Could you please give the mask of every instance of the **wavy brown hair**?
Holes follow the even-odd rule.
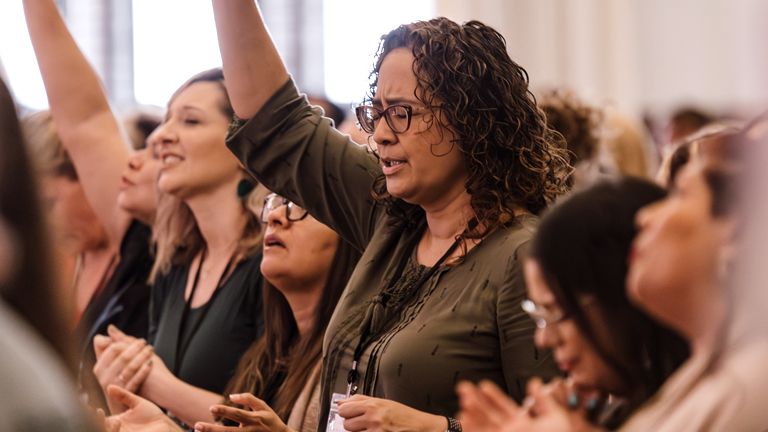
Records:
[[[438,124],[440,131],[452,131],[452,141],[462,152],[468,174],[467,189],[471,197],[471,206],[479,223],[477,228],[461,236],[465,238],[481,238],[493,230],[508,226],[514,222],[515,209],[523,208],[537,215],[559,195],[567,191],[566,178],[571,170],[567,151],[553,146],[551,132],[529,89],[527,72],[508,56],[504,37],[492,28],[478,21],[472,21],[460,25],[446,18],[437,18],[427,21],[419,21],[401,26],[382,37],[371,78],[369,100],[375,95],[381,66],[388,53],[397,48],[409,48],[414,55],[413,70],[418,81],[413,95],[429,109],[440,109],[441,115],[424,117],[430,128]],[[391,214],[399,216],[406,222],[417,209],[406,210],[386,190],[384,175],[375,180],[372,187],[374,196],[388,207]]]
[[[150,282],[154,281],[159,272],[168,273],[173,264],[189,264],[206,244],[200,232],[194,215],[188,205],[181,200],[168,194],[158,191],[158,205],[155,223],[153,227],[153,241],[156,245],[156,258],[150,276]],[[270,192],[243,170],[244,176],[257,185],[247,195],[241,198],[244,212],[249,216],[236,252],[238,260],[250,258],[261,249],[263,236],[262,227],[259,217],[264,197]],[[200,73],[192,77],[175,92],[168,103],[168,107],[182,91],[197,82],[210,82],[218,84],[221,90],[220,107],[222,114],[228,118],[232,117],[234,113],[226,91],[222,69],[215,68]],[[222,134],[222,146],[224,137]]]

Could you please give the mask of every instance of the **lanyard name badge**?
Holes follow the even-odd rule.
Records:
[[[357,388],[355,384],[359,377],[357,370],[357,364],[366,346],[367,339],[372,333],[374,310],[378,307],[382,307],[387,301],[378,294],[373,303],[369,305],[360,327],[361,332],[359,341],[354,351],[352,367],[347,376],[347,387],[346,394],[333,393],[331,400],[326,432],[348,432],[343,426],[343,418],[339,416],[337,400],[348,399]],[[400,306],[404,305],[419,289],[421,285],[433,276],[441,264],[445,261],[461,242],[461,237],[457,237],[453,244],[437,262],[412,286],[405,298],[401,301]],[[390,283],[389,289],[400,279],[410,256],[421,238],[417,235],[414,244],[409,248],[409,252],[404,255]],[[477,224],[476,219],[472,219],[469,224],[471,230]],[[379,330],[384,324],[380,323]]]

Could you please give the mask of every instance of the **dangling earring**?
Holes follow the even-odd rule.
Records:
[[[256,185],[251,180],[244,178],[238,184],[237,190],[237,194],[239,198],[244,198],[254,189]]]

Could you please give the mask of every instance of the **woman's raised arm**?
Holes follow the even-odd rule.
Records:
[[[234,110],[238,117],[247,119],[253,117],[267,101],[288,79],[289,75],[265,26],[259,10],[254,0],[212,0],[227,90]]]
[[[80,50],[68,30],[54,0],[23,0],[26,21],[49,101],[51,113],[61,140],[76,168],[80,182],[92,207],[114,244],[119,245],[130,222],[130,216],[117,205],[121,174],[127,165],[131,150],[125,140],[97,75]]]

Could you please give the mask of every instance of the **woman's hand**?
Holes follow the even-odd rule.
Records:
[[[477,386],[469,382],[462,382],[458,384],[456,390],[459,397],[460,413],[456,416],[462,425],[462,430],[469,432],[502,432],[520,416],[525,414],[525,409],[520,407],[494,384],[488,381],[483,381]],[[527,398],[523,405],[527,409],[533,400]]]
[[[263,401],[248,393],[229,395],[232,402],[249,407],[252,411],[239,409],[222,405],[215,405],[211,407],[211,413],[217,416],[221,416],[236,422],[240,423],[240,427],[228,427],[220,425],[202,422],[198,422],[195,426],[195,431],[212,432],[260,432],[264,431],[275,432],[294,432],[288,428],[271,408]]]
[[[486,381],[477,386],[470,383],[462,383],[456,388],[460,398],[461,411],[458,416],[464,430],[470,432],[581,432],[602,430],[587,420],[588,411],[595,407],[582,403],[573,403],[569,386],[559,379],[546,386],[537,378],[530,380],[528,387],[528,395],[521,408],[494,384]],[[569,403],[576,406],[569,408]]]
[[[106,419],[106,427],[109,432],[180,432],[183,430],[178,426],[169,418],[154,404],[147,400],[116,386],[109,386],[107,390],[109,397],[119,404],[128,408],[125,412],[116,416],[111,416]]]
[[[133,338],[126,340],[117,341],[105,336],[98,335],[94,339],[94,348],[96,352],[97,361],[94,367],[93,371],[105,393],[108,386],[113,385],[123,388],[131,392],[136,392],[152,370],[152,357],[154,352],[152,345],[147,345],[145,340]],[[107,398],[110,410],[114,414],[124,411],[124,407]]]
[[[344,428],[350,432],[364,431],[395,432],[415,431],[428,432],[444,432],[447,428],[447,421],[445,417],[425,413],[396,402],[388,400],[359,395],[355,395],[345,400],[338,400],[339,415],[344,418]]]

